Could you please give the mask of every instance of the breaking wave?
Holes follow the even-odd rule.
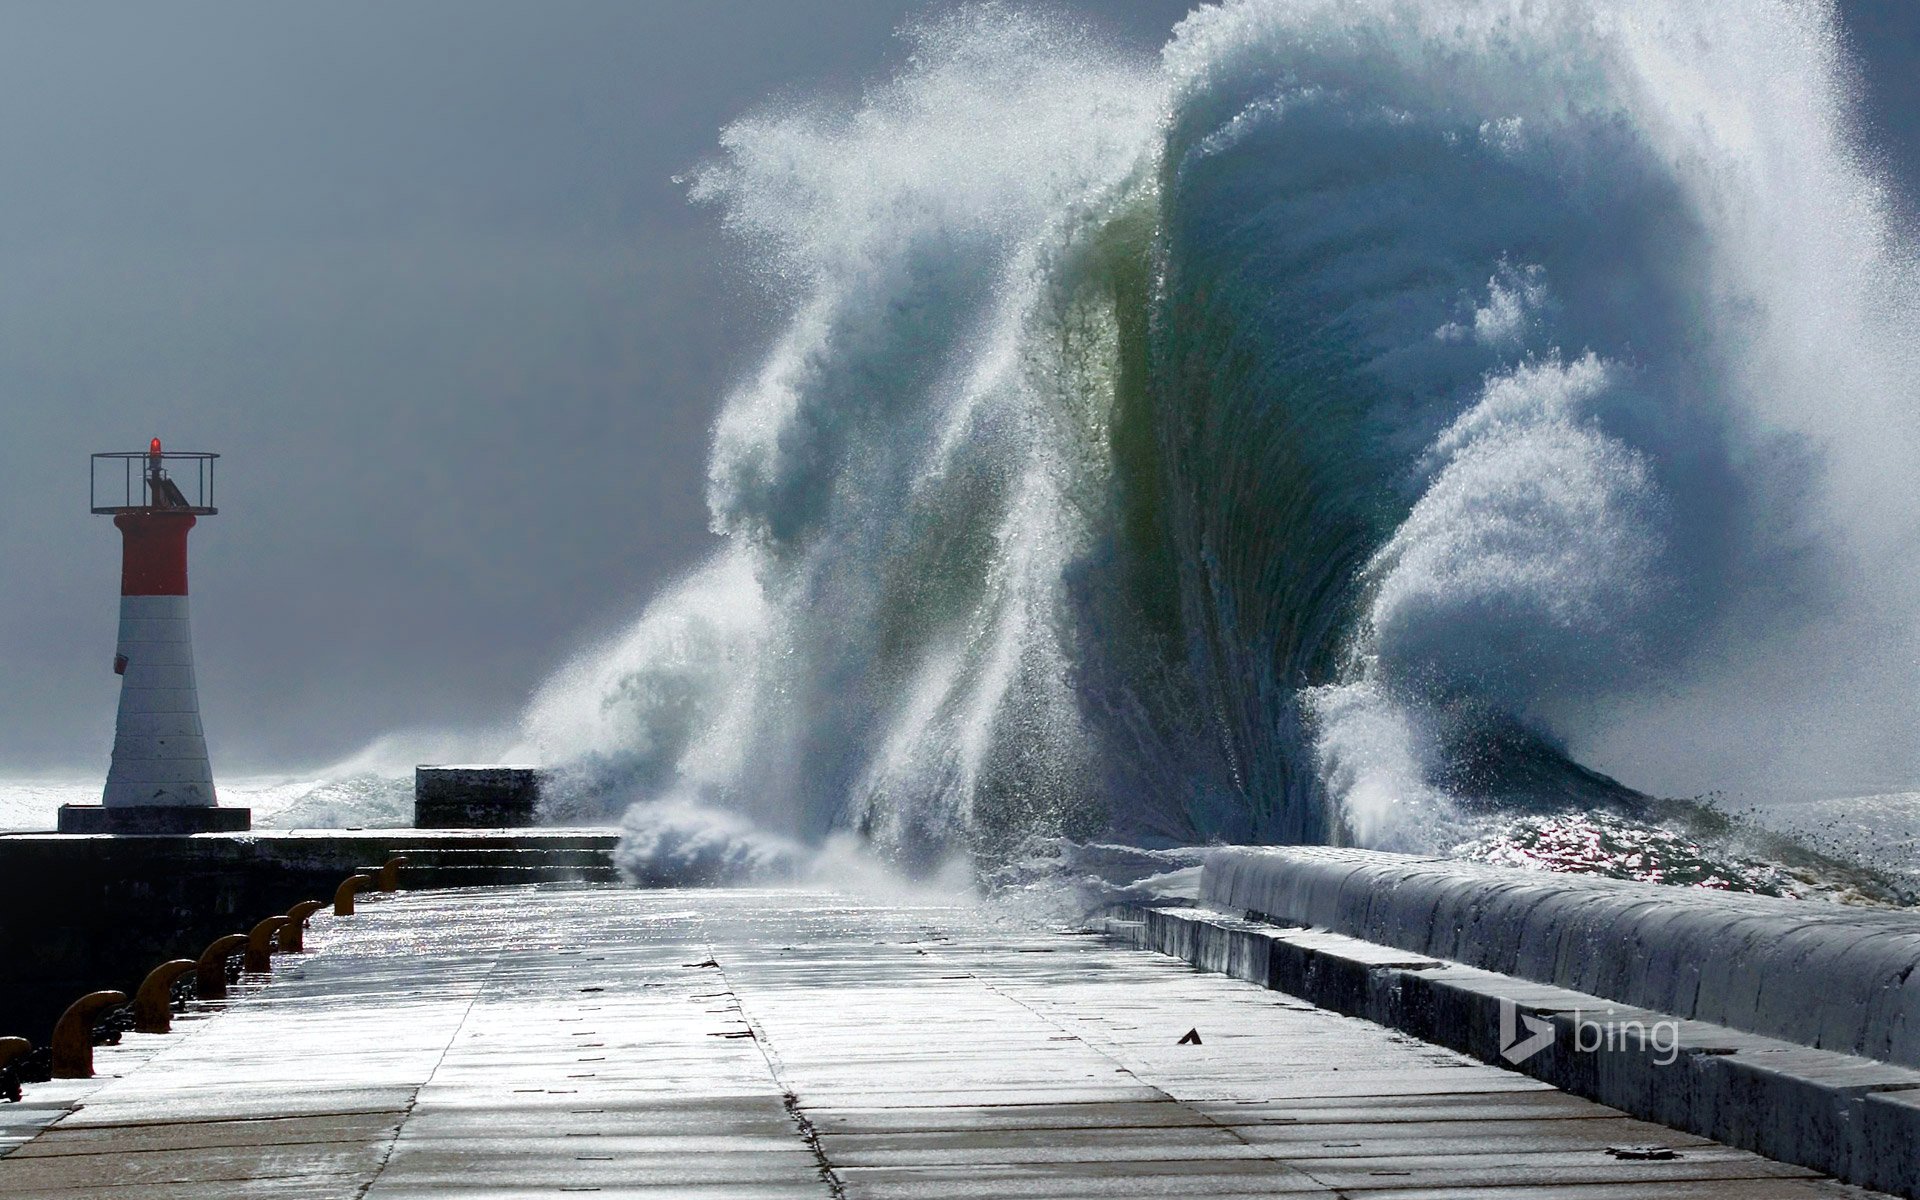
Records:
[[[852,832],[915,870],[959,855],[1000,863],[1035,836],[1162,846],[1221,840],[1343,841],[1426,849],[1465,840],[1478,813],[1566,807],[1633,811],[1646,795],[1810,795],[1909,788],[1920,772],[1915,723],[1920,370],[1914,258],[1850,132],[1849,70],[1833,9],[1809,2],[1649,0],[1244,0],[1190,16],[1157,61],[1132,57],[1063,21],[987,5],[912,28],[906,65],[854,105],[785,103],[732,124],[689,188],[722,213],[783,322],[763,360],[728,399],[715,428],[708,501],[724,550],[648,608],[629,632],[558,672],[527,712],[526,745],[568,776],[570,812],[631,813],[630,827],[694,856],[775,854]]]

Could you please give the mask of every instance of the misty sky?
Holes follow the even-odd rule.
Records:
[[[902,54],[893,30],[922,5],[896,0],[794,0],[31,4],[0,3],[0,772],[105,772],[118,682],[111,672],[119,569],[116,531],[86,511],[87,453],[139,447],[157,433],[174,448],[220,450],[219,514],[193,534],[194,619],[203,708],[217,772],[327,763],[392,729],[505,725],[552,666],[632,618],[651,591],[708,549],[703,494],[708,427],[730,382],[752,364],[768,319],[710,212],[691,207],[672,178],[709,154],[725,121],[781,96],[854,95]],[[1869,134],[1909,199],[1920,150],[1920,3],[1879,0],[1846,5],[1863,66]],[[1158,46],[1186,5],[1166,0],[1081,4],[1095,26],[1134,46]]]

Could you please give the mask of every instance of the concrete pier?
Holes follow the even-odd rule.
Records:
[[[355,917],[317,919],[305,957],[279,959],[271,979],[242,986],[230,1002],[175,1020],[175,1032],[98,1050],[98,1079],[34,1086],[25,1106],[1,1107],[0,1194],[83,1199],[123,1194],[168,1198],[547,1196],[774,1198],[1285,1196],[1595,1200],[1860,1197],[1814,1173],[1631,1118],[1523,1076],[1161,955],[931,900],[874,902],[808,891],[693,891],[545,885],[372,896]]]
[[[619,878],[612,862],[614,831],[550,829],[501,831],[388,829],[255,831],[251,833],[121,837],[42,834],[0,834],[0,1001],[0,1036],[21,1035],[43,1044],[57,1015],[77,995],[107,985],[130,992],[154,962],[195,956],[216,936],[245,930],[256,921],[306,899],[330,899],[341,878],[404,854],[414,886],[447,886]]]

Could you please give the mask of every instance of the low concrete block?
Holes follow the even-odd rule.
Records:
[[[526,827],[536,824],[540,789],[540,772],[535,767],[459,765],[446,766],[423,765],[416,768],[415,797],[415,828],[503,828]]]
[[[1920,1146],[1920,1090],[1908,1090],[1876,1092],[1864,1097],[1861,1107],[1867,1174],[1863,1181],[1869,1186],[1908,1196],[1920,1195],[1920,1154],[1914,1149]]]

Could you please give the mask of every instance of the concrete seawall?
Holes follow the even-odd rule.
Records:
[[[343,877],[401,854],[409,857],[408,885],[455,886],[617,878],[610,856],[618,835],[608,830],[390,830],[324,830],[128,837],[27,834],[0,835],[0,1036],[22,1035],[42,1044],[63,1007],[85,992],[108,987],[131,992],[146,970],[164,959],[196,956],[216,936],[239,931],[304,899],[328,900]]]
[[[1920,1068],[1920,914],[1529,871],[1345,848],[1226,848],[1211,855],[1203,875],[1202,901],[1636,1006],[1816,1048]]]
[[[1493,867],[1448,860],[1321,848],[1229,848],[1213,852],[1202,874],[1200,906],[1136,909],[1107,924],[1108,935],[1498,1064],[1636,1116],[1904,1196],[1920,1196],[1920,1070],[1911,1064],[1920,978],[1920,915]]]

